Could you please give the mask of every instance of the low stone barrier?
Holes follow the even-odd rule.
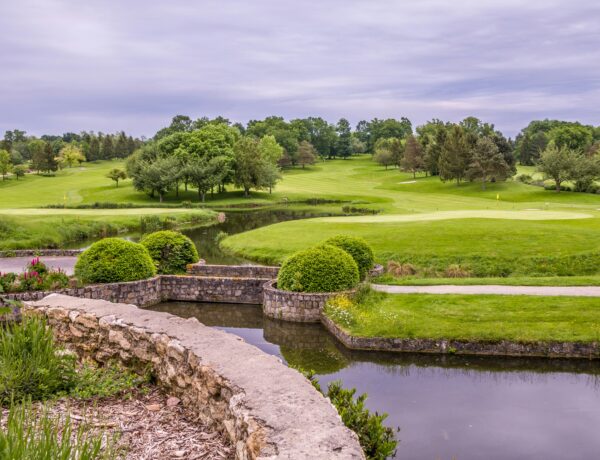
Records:
[[[203,260],[197,263],[188,265],[188,274],[192,275],[214,277],[235,277],[258,278],[269,280],[277,278],[279,267],[273,266],[247,265],[218,265],[206,264]]]
[[[8,250],[0,251],[0,258],[23,257],[35,257],[39,256],[56,257],[75,257],[79,255],[84,249],[23,249],[25,250],[18,249],[15,250]]]
[[[61,294],[76,297],[92,299],[100,299],[112,302],[133,304],[141,306],[148,306],[161,302],[163,299],[161,289],[161,277],[159,276],[150,279],[130,282],[112,283],[88,285],[82,287],[61,289],[54,291],[31,291],[19,293],[7,294],[3,295],[6,299],[25,301],[34,301],[39,300],[53,293]]]
[[[204,302],[259,304],[263,302],[263,289],[264,279],[246,278],[191,276],[161,275],[161,295],[164,300],[170,300]]]
[[[498,341],[474,341],[443,339],[422,339],[367,337],[361,337],[353,336],[342,329],[323,313],[321,320],[326,329],[333,335],[348,349],[361,350],[422,353],[499,356],[561,358],[573,358],[600,359],[600,342],[585,343],[571,342],[535,342],[523,343],[504,340]]]
[[[129,282],[87,285],[79,288],[69,288],[53,291],[31,291],[19,293],[6,294],[4,297],[11,300],[32,301],[41,299],[52,293],[57,293],[76,297],[105,300],[120,303],[129,303],[141,306],[149,306],[166,300],[181,301],[262,304],[264,279],[240,278],[228,278],[167,275],[160,275],[151,279]]]
[[[193,318],[185,319],[168,314],[139,309],[135,306],[52,294],[40,301],[25,304],[24,313],[45,315],[58,340],[81,356],[103,363],[116,359],[127,365],[143,369],[150,365],[159,383],[194,411],[203,422],[215,425],[226,433],[235,448],[236,459],[290,460],[327,459],[365,459],[355,434],[345,427],[335,409],[300,373],[287,367],[278,359],[263,352],[233,335],[203,325]]]
[[[347,294],[353,294],[357,290],[329,293],[307,293],[287,291],[277,289],[276,284],[276,280],[271,280],[264,284],[263,289],[263,311],[265,315],[271,318],[288,321],[303,322],[319,322],[321,319],[321,313],[327,301],[334,295]]]

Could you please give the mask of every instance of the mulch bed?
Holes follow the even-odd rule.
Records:
[[[119,438],[116,446],[123,448],[124,456],[120,457],[129,460],[181,459],[188,460],[214,460],[233,459],[235,451],[222,434],[200,423],[191,411],[183,407],[178,398],[170,397],[154,386],[147,386],[139,390],[134,390],[124,395],[93,400],[78,400],[69,398],[49,403],[50,413],[61,417],[69,413],[74,426],[83,423],[110,436],[116,434]]]

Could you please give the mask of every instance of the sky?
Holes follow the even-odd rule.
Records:
[[[343,116],[354,124],[362,119],[408,117],[415,126],[433,118],[456,122],[471,114],[491,123],[512,137],[532,119],[553,118],[600,125],[600,3],[596,0],[370,0],[218,0],[85,0],[0,0],[0,131],[18,128],[35,135],[86,130],[113,132],[120,130],[150,137],[176,114],[186,114],[193,118],[221,115],[242,122],[277,114],[288,119],[319,115],[333,122]]]

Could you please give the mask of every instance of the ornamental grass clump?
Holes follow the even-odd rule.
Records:
[[[143,237],[140,243],[149,251],[150,255],[155,263],[159,274],[178,274],[185,273],[187,265],[198,262],[199,258],[197,250],[191,239],[177,231],[165,230],[152,233]]]
[[[75,276],[84,283],[104,283],[134,281],[153,277],[156,273],[156,267],[147,249],[142,245],[118,238],[106,238],[95,243],[80,255],[75,266]]]
[[[356,287],[359,281],[359,272],[357,264],[349,254],[341,249],[330,245],[322,245],[316,247],[297,252],[288,258],[283,264],[279,272],[277,283],[279,289],[290,291],[311,293],[344,291]]]
[[[52,333],[46,326],[46,322],[38,318],[24,318],[21,323],[9,323],[0,330],[0,406],[8,404],[11,400],[18,401],[28,398],[32,400],[42,400],[58,393],[66,393],[74,387],[76,382],[75,359],[71,354],[60,353],[55,344]]]
[[[369,271],[373,268],[374,262],[374,257],[373,250],[366,241],[362,238],[345,235],[338,235],[328,239],[323,243],[337,247],[347,252],[355,261],[358,267],[360,279],[364,281]]]

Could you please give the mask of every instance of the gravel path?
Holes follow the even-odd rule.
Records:
[[[64,256],[60,257],[43,256],[39,259],[49,267],[55,269],[59,268],[65,271],[69,275],[73,275],[74,266],[77,260],[77,257],[68,257]],[[13,257],[11,258],[0,258],[0,273],[12,272],[17,273],[24,272],[27,265],[34,257]]]
[[[515,286],[493,285],[471,285],[467,286],[447,285],[425,286],[394,286],[373,284],[372,289],[393,294],[408,294],[415,293],[438,294],[473,294],[512,295],[551,296],[577,296],[600,297],[600,286],[567,286],[563,287],[555,286]]]

